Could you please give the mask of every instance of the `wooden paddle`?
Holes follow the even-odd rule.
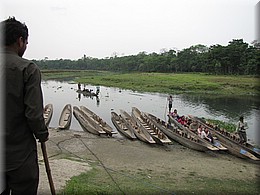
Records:
[[[51,191],[51,193],[52,195],[56,195],[54,185],[51,174],[51,172],[48,159],[47,154],[45,142],[41,142],[41,147],[43,155],[45,166],[47,174],[50,187]]]

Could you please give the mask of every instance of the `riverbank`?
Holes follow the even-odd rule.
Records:
[[[218,95],[255,96],[260,95],[260,87],[259,78],[248,76],[234,76],[212,75],[197,73],[187,73],[183,74],[167,73],[121,73],[98,71],[49,71],[49,70],[42,71],[44,79],[69,79],[78,82],[87,84],[121,88],[141,92],[153,92],[173,94],[190,93],[214,94]]]
[[[110,137],[99,137],[83,131],[59,131],[54,129],[50,129],[50,138],[46,145],[52,174],[56,190],[61,194],[168,194],[259,194],[260,192],[258,187],[260,166],[235,157],[223,152],[199,152],[188,149],[174,142],[173,144],[164,146],[143,144],[140,140],[132,141],[124,138]],[[49,187],[40,149],[38,146],[41,173],[39,191],[39,195],[49,194]]]

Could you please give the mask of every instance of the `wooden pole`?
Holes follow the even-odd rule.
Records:
[[[48,159],[47,154],[45,142],[41,142],[41,147],[43,155],[45,166],[47,174],[50,187],[51,193],[52,195],[56,195],[54,185],[51,174],[51,172]]]

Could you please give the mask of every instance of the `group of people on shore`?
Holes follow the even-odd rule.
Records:
[[[175,110],[172,112],[171,111],[173,104],[173,97],[170,95],[167,99],[168,103],[169,113],[170,116],[177,121],[182,125],[188,128],[194,132],[202,138],[207,140],[212,143],[214,142],[214,141],[213,137],[208,128],[201,125],[198,125],[198,123],[194,121],[194,122],[190,119],[189,118],[184,116],[185,115],[179,116],[177,109],[173,109]],[[235,134],[238,134],[240,139],[240,143],[242,144],[246,144],[247,140],[246,129],[248,129],[247,123],[244,121],[244,117],[242,115],[239,119],[239,121],[237,122]]]

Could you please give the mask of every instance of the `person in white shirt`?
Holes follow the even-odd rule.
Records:
[[[168,101],[169,113],[171,113],[171,111],[173,103],[173,97],[171,95],[168,97]]]
[[[201,128],[199,129],[198,130],[198,135],[203,139],[205,139],[209,141],[210,142],[214,141],[213,140],[211,135],[207,128],[203,129],[205,128]]]
[[[209,128],[205,128],[204,132],[205,134],[205,140],[206,138],[209,142],[213,143],[213,138],[209,130],[207,129]]]
[[[239,121],[238,121],[236,129],[236,134],[237,132],[240,138],[240,143],[245,143],[247,142],[247,138],[246,129],[248,129],[247,122],[244,121],[244,117],[242,115],[239,119]]]

